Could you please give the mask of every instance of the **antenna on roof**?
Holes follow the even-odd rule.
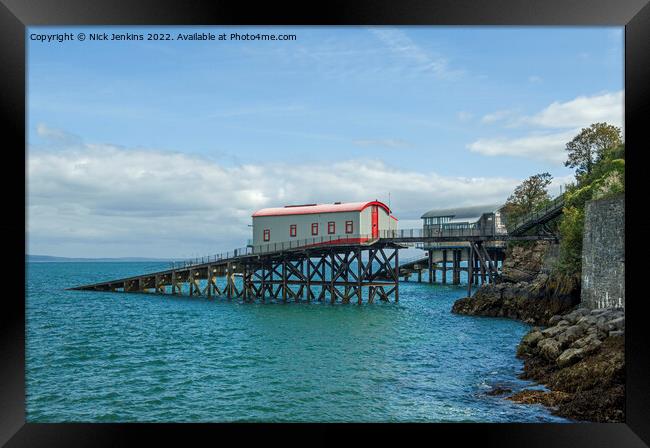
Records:
[[[391,195],[389,191],[388,194],[388,205],[389,211],[392,211],[391,206]]]

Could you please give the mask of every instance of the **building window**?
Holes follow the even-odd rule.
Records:
[[[314,236],[318,235],[318,223],[312,223],[311,228],[311,234]]]
[[[346,234],[352,234],[353,232],[353,221],[346,221],[345,226],[345,230]]]
[[[264,229],[263,234],[263,241],[270,241],[270,229]]]
[[[293,224],[291,225],[290,226],[290,237],[296,237],[297,235],[297,225]]]
[[[335,234],[335,222],[331,221],[329,222],[328,223],[328,234]]]

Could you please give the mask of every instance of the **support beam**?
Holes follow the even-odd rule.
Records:
[[[232,265],[232,261],[227,263],[226,278],[227,282],[226,287],[227,298],[230,299],[232,298],[232,275],[234,274]]]
[[[394,292],[395,298],[395,303],[397,303],[399,299],[399,249],[395,249],[395,258],[394,265],[396,274],[394,278],[395,284],[395,288]]]
[[[442,283],[445,284],[447,283],[447,251],[445,248],[442,252],[443,256],[442,265],[443,268],[442,273]]]
[[[472,292],[473,276],[473,266],[474,262],[473,255],[473,251],[471,247],[469,247],[468,250],[468,279],[467,283],[468,287],[468,297],[471,297]]]
[[[357,263],[357,304],[360,305],[362,304],[362,271],[363,267],[362,258],[362,253],[361,248],[358,248],[356,253]]]

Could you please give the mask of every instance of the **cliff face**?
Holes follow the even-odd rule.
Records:
[[[547,241],[536,241],[523,246],[515,246],[508,249],[503,267],[501,283],[495,284],[487,284],[480,287],[473,297],[461,298],[453,304],[452,312],[459,314],[514,318],[534,325],[545,325],[553,315],[562,314],[574,308],[579,301],[579,285],[577,281],[550,275],[551,267],[557,256],[558,247]]]
[[[550,265],[552,256],[556,251],[555,249],[556,245],[552,245],[549,241],[538,241],[519,246],[519,245],[510,247],[507,251],[502,271],[502,280],[508,283],[529,282],[534,280],[542,271],[549,271],[545,267]]]

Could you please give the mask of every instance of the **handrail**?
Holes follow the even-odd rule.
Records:
[[[564,203],[564,193],[555,198],[543,207],[535,210],[525,215],[517,220],[513,226],[509,229],[509,233],[515,232],[515,231],[524,226],[524,225],[537,220],[541,217],[546,216],[549,212],[553,211],[557,211],[557,209],[562,207]]]
[[[443,226],[436,228],[419,228],[392,230],[380,230],[376,235],[368,234],[340,234],[285,241],[256,245],[251,245],[214,255],[207,256],[171,263],[172,269],[185,268],[198,265],[204,265],[211,262],[222,262],[228,260],[233,260],[252,255],[267,255],[292,250],[316,247],[322,245],[334,245],[371,244],[380,239],[428,238],[443,237],[447,238],[460,237],[469,237],[492,236],[494,232],[487,232],[475,225],[471,225],[465,228],[447,228]]]

